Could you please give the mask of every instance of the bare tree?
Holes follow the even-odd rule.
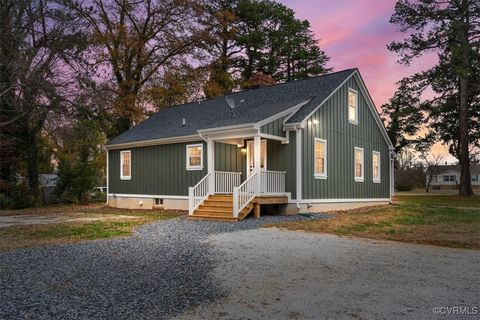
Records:
[[[202,11],[202,7],[197,0],[86,0],[82,1],[70,0],[70,4],[80,15],[87,25],[94,40],[96,62],[100,70],[111,74],[112,84],[109,88],[116,98],[111,112],[113,129],[109,136],[115,136],[129,129],[133,123],[143,119],[145,111],[140,97],[145,87],[152,79],[160,74],[165,74],[169,67],[178,63],[188,55],[192,55],[203,36],[202,27],[198,22]]]
[[[428,157],[426,153],[422,153],[420,157],[424,162],[425,163],[426,175],[427,179],[426,183],[425,188],[426,193],[428,193],[430,189],[431,184],[433,180],[433,177],[438,175],[440,168],[439,166],[442,161],[443,157],[444,156],[436,154],[438,155],[433,154],[430,159]]]
[[[73,95],[75,91],[74,87],[77,82],[78,70],[74,70],[78,65],[77,58],[83,49],[82,35],[78,30],[78,21],[71,12],[58,1],[32,0],[0,0],[0,93],[0,135],[2,149],[0,163],[2,185],[11,183],[19,167],[25,166],[31,196],[36,197],[38,189],[38,147],[40,134],[49,115],[56,112],[65,112],[68,107],[69,95]]]

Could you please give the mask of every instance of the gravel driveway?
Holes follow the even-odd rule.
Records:
[[[306,218],[296,217],[263,217],[258,221],[251,219],[236,224],[195,221],[190,221],[180,218],[149,224],[137,230],[133,237],[66,245],[17,250],[0,254],[0,319],[161,319],[165,318],[194,319],[379,319],[389,318],[434,319],[431,309],[435,306],[473,305],[479,296],[480,260],[479,251],[473,251],[365,240],[271,229],[256,229],[264,223]]]
[[[256,228],[263,223],[287,220],[305,219],[298,216],[293,217],[280,216],[276,217],[263,217],[259,220],[248,219],[240,223],[230,223],[195,221],[190,221],[183,218],[168,220],[146,225],[138,229],[132,237],[88,242],[76,244],[21,249],[0,254],[0,319],[161,319],[225,296],[227,292],[219,284],[213,276],[213,270],[218,260],[213,247],[204,241],[210,235]]]

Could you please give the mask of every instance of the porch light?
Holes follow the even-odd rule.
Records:
[[[242,155],[246,155],[247,151],[248,150],[244,147],[241,148],[241,153]]]

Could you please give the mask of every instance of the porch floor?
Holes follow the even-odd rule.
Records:
[[[288,203],[288,197],[280,195],[263,195],[255,197],[239,214],[237,218],[233,216],[233,196],[228,194],[214,194],[216,195],[211,195],[192,213],[194,214],[188,216],[189,219],[197,219],[236,222],[242,220],[253,211],[255,218],[260,218],[260,206],[263,204],[284,204]]]

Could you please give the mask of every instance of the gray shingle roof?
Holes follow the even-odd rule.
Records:
[[[185,136],[196,134],[197,130],[236,125],[255,123],[267,118],[301,103],[311,99],[308,103],[301,107],[291,118],[288,122],[299,122],[309,115],[311,111],[325,99],[345,80],[357,69],[349,69],[316,77],[255,89],[238,92],[221,97],[162,109],[141,123],[111,140],[107,145],[111,145],[150,140]],[[225,98],[234,101],[235,107],[231,110]],[[186,125],[181,125],[184,117]]]

